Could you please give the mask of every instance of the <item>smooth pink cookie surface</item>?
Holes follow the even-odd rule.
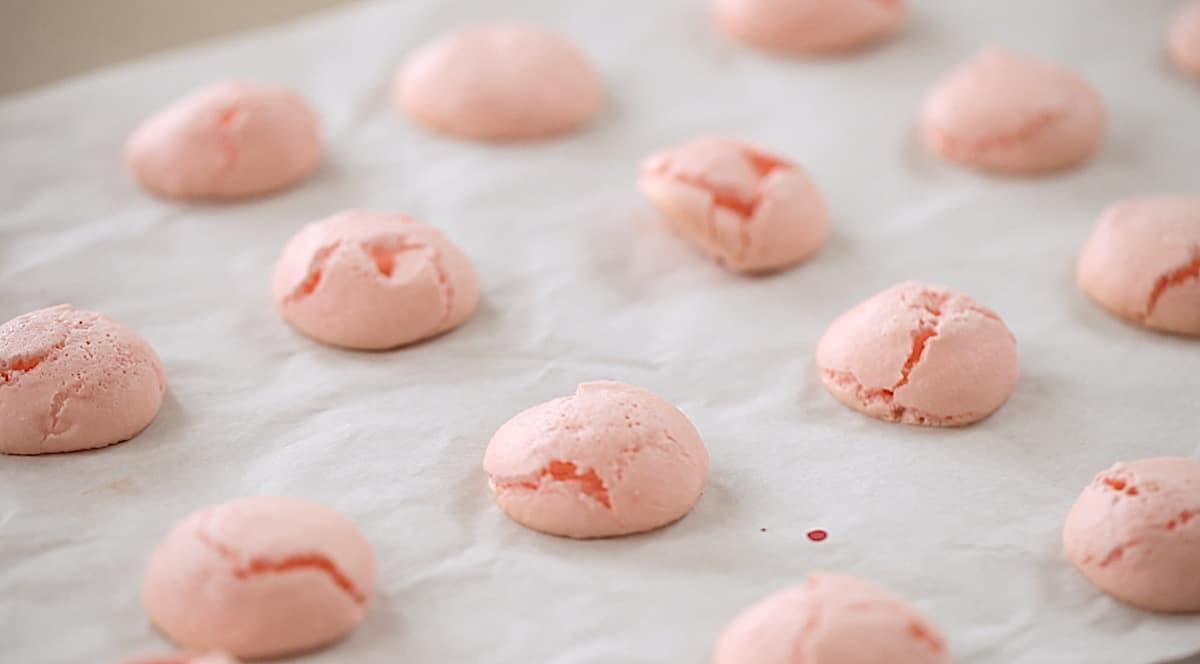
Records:
[[[1115,204],[1105,211],[1081,251],[1076,270],[1078,284],[1094,301],[1116,315],[1149,328],[1186,335],[1200,335],[1200,196],[1165,195],[1126,199]]]
[[[714,0],[712,7],[714,21],[721,30],[737,39],[767,50],[783,52],[824,52],[854,49],[880,40],[894,33],[903,25],[906,15],[906,2],[902,0]]]
[[[948,664],[950,660],[944,638],[933,624],[902,598],[872,583],[845,574],[817,573],[808,577],[803,584],[772,594],[746,609],[734,619],[721,636],[714,651],[713,664],[927,664]]]
[[[1018,376],[1018,362],[1015,338],[999,316],[970,297],[945,288],[906,281],[884,291],[855,306],[832,323],[818,345],[816,360],[826,387],[837,398],[850,407],[879,419],[934,426],[958,426],[981,420],[999,408],[1011,394]]]
[[[80,310],[66,304],[27,313],[0,325],[0,453],[25,455],[77,451],[103,447],[130,439],[147,427],[158,413],[167,382],[158,355],[136,332],[100,313]]]
[[[143,186],[165,196],[188,199],[216,199],[237,198],[272,192],[297,182],[316,168],[321,154],[321,136],[316,114],[303,97],[287,88],[248,82],[224,81],[206,86],[166,107],[139,126],[125,146],[127,163]]]
[[[273,292],[276,304],[283,318],[309,337],[328,344],[358,349],[379,350],[397,347],[443,333],[464,323],[474,311],[479,298],[478,276],[466,255],[437,230],[402,214],[360,210],[350,210],[305,227],[286,244],[273,272]]]
[[[374,584],[375,561],[369,544],[352,520],[319,504],[295,498],[252,496],[205,508],[184,519],[155,550],[144,580],[143,603],[152,622],[173,641],[183,647],[200,651],[216,650],[247,658],[277,657],[323,646],[343,638],[362,620]]]
[[[1017,174],[1035,173],[1066,168],[1087,160],[1100,144],[1105,130],[1106,114],[1102,100],[1093,87],[1079,75],[1058,65],[1000,50],[993,49],[984,51],[943,78],[926,97],[921,120],[925,143],[932,151],[959,163],[987,170]]]
[[[561,35],[533,25],[501,24],[471,28],[445,35],[419,48],[406,60],[394,83],[394,102],[411,117],[434,130],[472,138],[497,140],[534,138],[563,133],[585,125],[599,110],[603,97],[601,79],[583,53]]]
[[[232,658],[222,654],[179,654],[167,656],[144,658],[130,661],[128,664],[238,664],[238,662]]]
[[[1127,603],[1149,610],[1168,612],[1200,612],[1200,461],[1186,458],[1161,457],[1119,463],[1099,474],[1084,490],[1067,517],[1063,537],[1066,554],[1082,573],[1100,589]]]
[[[827,239],[830,229],[823,197],[800,167],[752,145],[722,137],[702,137],[652,155],[643,162],[638,187],[663,214],[677,233],[730,269],[746,273],[768,272],[793,265],[812,255]]]
[[[1168,33],[1167,39],[1168,51],[1175,65],[1182,71],[1194,77],[1200,78],[1200,0],[1190,0],[1177,14],[1172,21]]]
[[[592,538],[630,534],[664,526],[685,516],[699,499],[708,472],[708,454],[698,432],[684,414],[672,404],[645,389],[613,381],[582,383],[574,394],[527,409],[506,422],[494,435],[486,450],[483,465],[498,504],[514,520],[532,529],[573,538]]]

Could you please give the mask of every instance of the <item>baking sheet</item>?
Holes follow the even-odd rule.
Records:
[[[699,1],[410,0],[356,7],[263,33],[130,65],[0,103],[0,320],[63,301],[107,312],[142,332],[162,355],[171,385],[160,417],[132,442],[94,453],[0,460],[0,661],[13,662],[113,661],[166,649],[138,605],[140,577],[153,546],[177,519],[201,505],[255,493],[293,494],[323,501],[355,517],[373,542],[380,564],[379,594],[364,624],[349,640],[304,662],[704,662],[721,627],[744,605],[817,569],[843,570],[874,579],[913,599],[946,630],[956,661],[977,664],[1148,662],[1200,650],[1200,617],[1164,617],[1128,609],[1094,591],[1060,555],[1059,530],[1069,504],[1094,473],[1118,459],[1157,455],[1200,456],[1200,345],[1127,326],[1093,307],[1073,285],[1072,258],[1100,210],[1115,198],[1149,192],[1198,190],[1200,88],[1172,73],[1161,52],[1161,34],[1173,2],[914,2],[914,19],[900,39],[858,56],[800,61],[766,57],[717,37]],[[659,533],[580,543],[541,535],[511,523],[492,503],[479,462],[489,436],[511,414],[598,377],[639,383],[678,403],[705,436],[713,461],[708,488],[693,514]],[[427,344],[386,354],[346,352],[313,344],[286,327],[272,310],[267,279],[282,243],[303,224],[350,206],[403,210],[440,227],[471,254],[482,276],[484,301],[469,325]],[[933,281],[963,290],[1000,312],[1018,337],[1023,374],[1011,401],[989,421],[961,430],[931,430],[872,421],[839,405],[818,383],[812,351],[827,322],[855,303],[903,278]],[[388,104],[389,79],[402,54],[433,33],[474,19],[535,18],[571,34],[591,54],[609,84],[608,108],[590,130],[561,140],[493,147],[429,135],[400,118]],[[633,188],[639,159],[652,150],[706,131],[753,139],[803,163],[828,196],[836,231],[814,260],[781,275],[751,280],[726,274],[668,234]],[[293,191],[243,204],[195,205],[156,200],[139,191],[119,164],[121,143],[140,118],[196,86],[225,76],[275,81],[301,89],[320,107],[329,153],[318,175]],[[991,179],[940,162],[921,151],[913,127],[919,101],[933,79],[986,43],[1070,62],[1099,86],[1111,112],[1110,136],[1098,158],[1084,170],[1038,179]],[[814,527],[830,532],[820,544],[804,537]]]

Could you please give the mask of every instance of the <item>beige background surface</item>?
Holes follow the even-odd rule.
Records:
[[[203,41],[236,31],[278,22],[330,7],[349,4],[354,0],[0,0],[0,95],[6,95],[115,63],[173,47]]]

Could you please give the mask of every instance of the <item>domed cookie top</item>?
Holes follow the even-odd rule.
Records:
[[[819,343],[816,358],[825,385],[836,398],[850,407],[879,419],[934,426],[955,426],[968,424],[987,417],[1005,402],[1013,390],[1019,373],[1015,337],[996,313],[978,304],[973,298],[948,289],[907,281],[884,291],[855,306],[832,323]]]
[[[602,81],[586,57],[570,42],[555,33],[533,25],[497,24],[466,29],[445,35],[419,48],[407,58],[394,83],[394,102],[411,117],[434,130],[471,138],[495,140],[539,138],[569,131],[586,124],[599,110],[602,100]]]
[[[126,160],[137,178],[146,188],[166,196],[187,199],[229,199],[267,193],[292,185],[315,169],[321,154],[321,136],[315,113],[303,97],[287,88],[248,82],[224,81],[206,86],[168,106],[142,123],[126,144]]]
[[[69,305],[61,305],[28,313],[0,325],[0,452],[11,454],[36,454],[75,451],[103,447],[130,439],[147,427],[158,413],[167,383],[158,354],[136,332],[100,313],[75,309]]]
[[[700,497],[708,469],[708,454],[697,430],[677,407],[645,389],[613,381],[598,381],[579,385],[575,393],[526,409],[501,426],[488,444],[483,464],[498,505],[514,520],[536,530],[577,539],[631,534],[664,526],[686,515]]]
[[[692,140],[649,156],[642,164],[639,187],[681,236],[731,270],[746,273],[760,273],[788,267],[805,259],[822,246],[829,234],[828,216],[823,198],[801,167],[754,146],[723,137],[709,136]]]
[[[1027,174],[1061,169],[1079,164],[1091,156],[1103,138],[1106,114],[1101,98],[1092,86],[1076,73],[1055,64],[992,48],[984,51],[946,75],[926,97],[921,120],[925,143],[933,151],[953,161],[986,170],[1016,174]]]
[[[436,229],[401,214],[351,209],[305,227],[286,244],[275,267],[272,292],[282,317],[306,335],[321,342],[356,349],[383,350],[407,344],[443,333],[464,323],[474,311],[479,298],[478,278],[467,256]]]
[[[370,545],[351,519],[317,503],[295,498],[258,496],[239,499],[201,509],[180,522],[155,550],[144,580],[143,603],[152,622],[173,641],[187,649],[224,651],[243,658],[277,657],[324,646],[344,637],[361,621],[374,586],[375,562]]]
[[[810,575],[803,584],[770,595],[741,612],[728,626],[716,644],[712,664],[794,664],[801,662],[816,664],[948,664],[950,660],[945,641],[936,626],[902,598],[874,584],[848,575],[823,572]]]

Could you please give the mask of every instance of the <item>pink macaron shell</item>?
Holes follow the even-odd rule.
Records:
[[[422,124],[436,131],[478,139],[499,140],[538,138],[570,131],[587,123],[600,109],[603,94],[601,79],[583,53],[567,39],[542,27],[520,24],[494,24],[466,29],[445,35],[419,48],[409,56],[394,81],[394,100],[398,107]]]
[[[1076,267],[1077,280],[1082,290],[1111,313],[1149,328],[1179,334],[1200,335],[1200,196],[1161,195],[1121,200],[1105,210],[1082,249]]]
[[[1171,21],[1167,37],[1168,52],[1172,60],[1180,70],[1191,76],[1200,78],[1200,0],[1190,0],[1179,11]]]
[[[1161,457],[1119,463],[1097,475],[1082,493],[1067,517],[1063,533],[1066,555],[1094,585],[1122,601],[1141,608],[1165,612],[1200,612],[1200,461],[1185,458]]]
[[[1093,87],[1077,74],[1058,65],[996,49],[988,49],[945,76],[926,97],[921,122],[925,142],[931,150],[951,160],[970,166],[1003,173],[1028,174],[1062,169],[1079,164],[1090,157],[1102,140],[1106,122],[1106,114],[1102,100]]]
[[[321,155],[321,137],[316,113],[302,96],[286,88],[249,82],[223,81],[208,85],[171,104],[141,124],[128,141],[125,152],[128,164],[143,186],[165,196],[188,199],[220,199],[244,197],[276,191],[296,182],[315,170]]]
[[[940,287],[905,281],[860,303],[833,322],[819,343],[816,358],[824,382],[831,393],[846,405],[879,419],[932,426],[959,426],[981,420],[999,408],[1013,391],[1019,373],[1015,338],[998,315],[967,296]]]
[[[639,187],[679,235],[729,269],[748,274],[768,272],[792,266],[811,256],[827,240],[830,230],[824,198],[800,167],[752,145],[721,137],[707,135],[649,156],[642,164]]]
[[[149,344],[132,330],[102,314],[60,305],[24,314],[0,326],[0,453],[29,455],[76,451],[103,447],[133,438],[153,421],[161,405],[166,383],[161,361]]]
[[[950,660],[944,638],[935,625],[902,598],[872,583],[844,574],[820,572],[809,576],[803,584],[770,595],[741,612],[724,631],[717,643],[712,660],[713,664],[794,664],[801,661],[821,664],[948,664]]]
[[[182,654],[135,659],[126,664],[239,664],[236,660],[224,654],[218,653],[196,654],[180,653]]]
[[[281,315],[301,332],[321,342],[355,349],[380,350],[397,347],[441,334],[464,323],[474,311],[479,299],[478,276],[466,255],[437,230],[402,214],[351,209],[305,227],[285,245],[273,275],[273,295]]]
[[[199,651],[216,650],[247,658],[275,657],[314,649],[342,639],[362,620],[374,584],[375,561],[369,544],[352,520],[324,506],[301,499],[277,497],[248,497],[205,508],[185,518],[164,540],[153,554],[143,585],[143,603],[152,622],[177,645]]]
[[[736,39],[770,51],[798,53],[812,53],[851,50],[876,42],[893,34],[903,25],[907,13],[905,0],[715,0],[712,4],[713,19],[721,30]]]
[[[685,516],[699,499],[708,470],[708,455],[698,432],[676,407],[648,390],[613,381],[581,383],[575,393],[528,409],[511,418],[495,434],[487,447],[483,465],[498,504],[512,519],[535,530],[573,538],[597,538],[636,533],[664,526]]]

